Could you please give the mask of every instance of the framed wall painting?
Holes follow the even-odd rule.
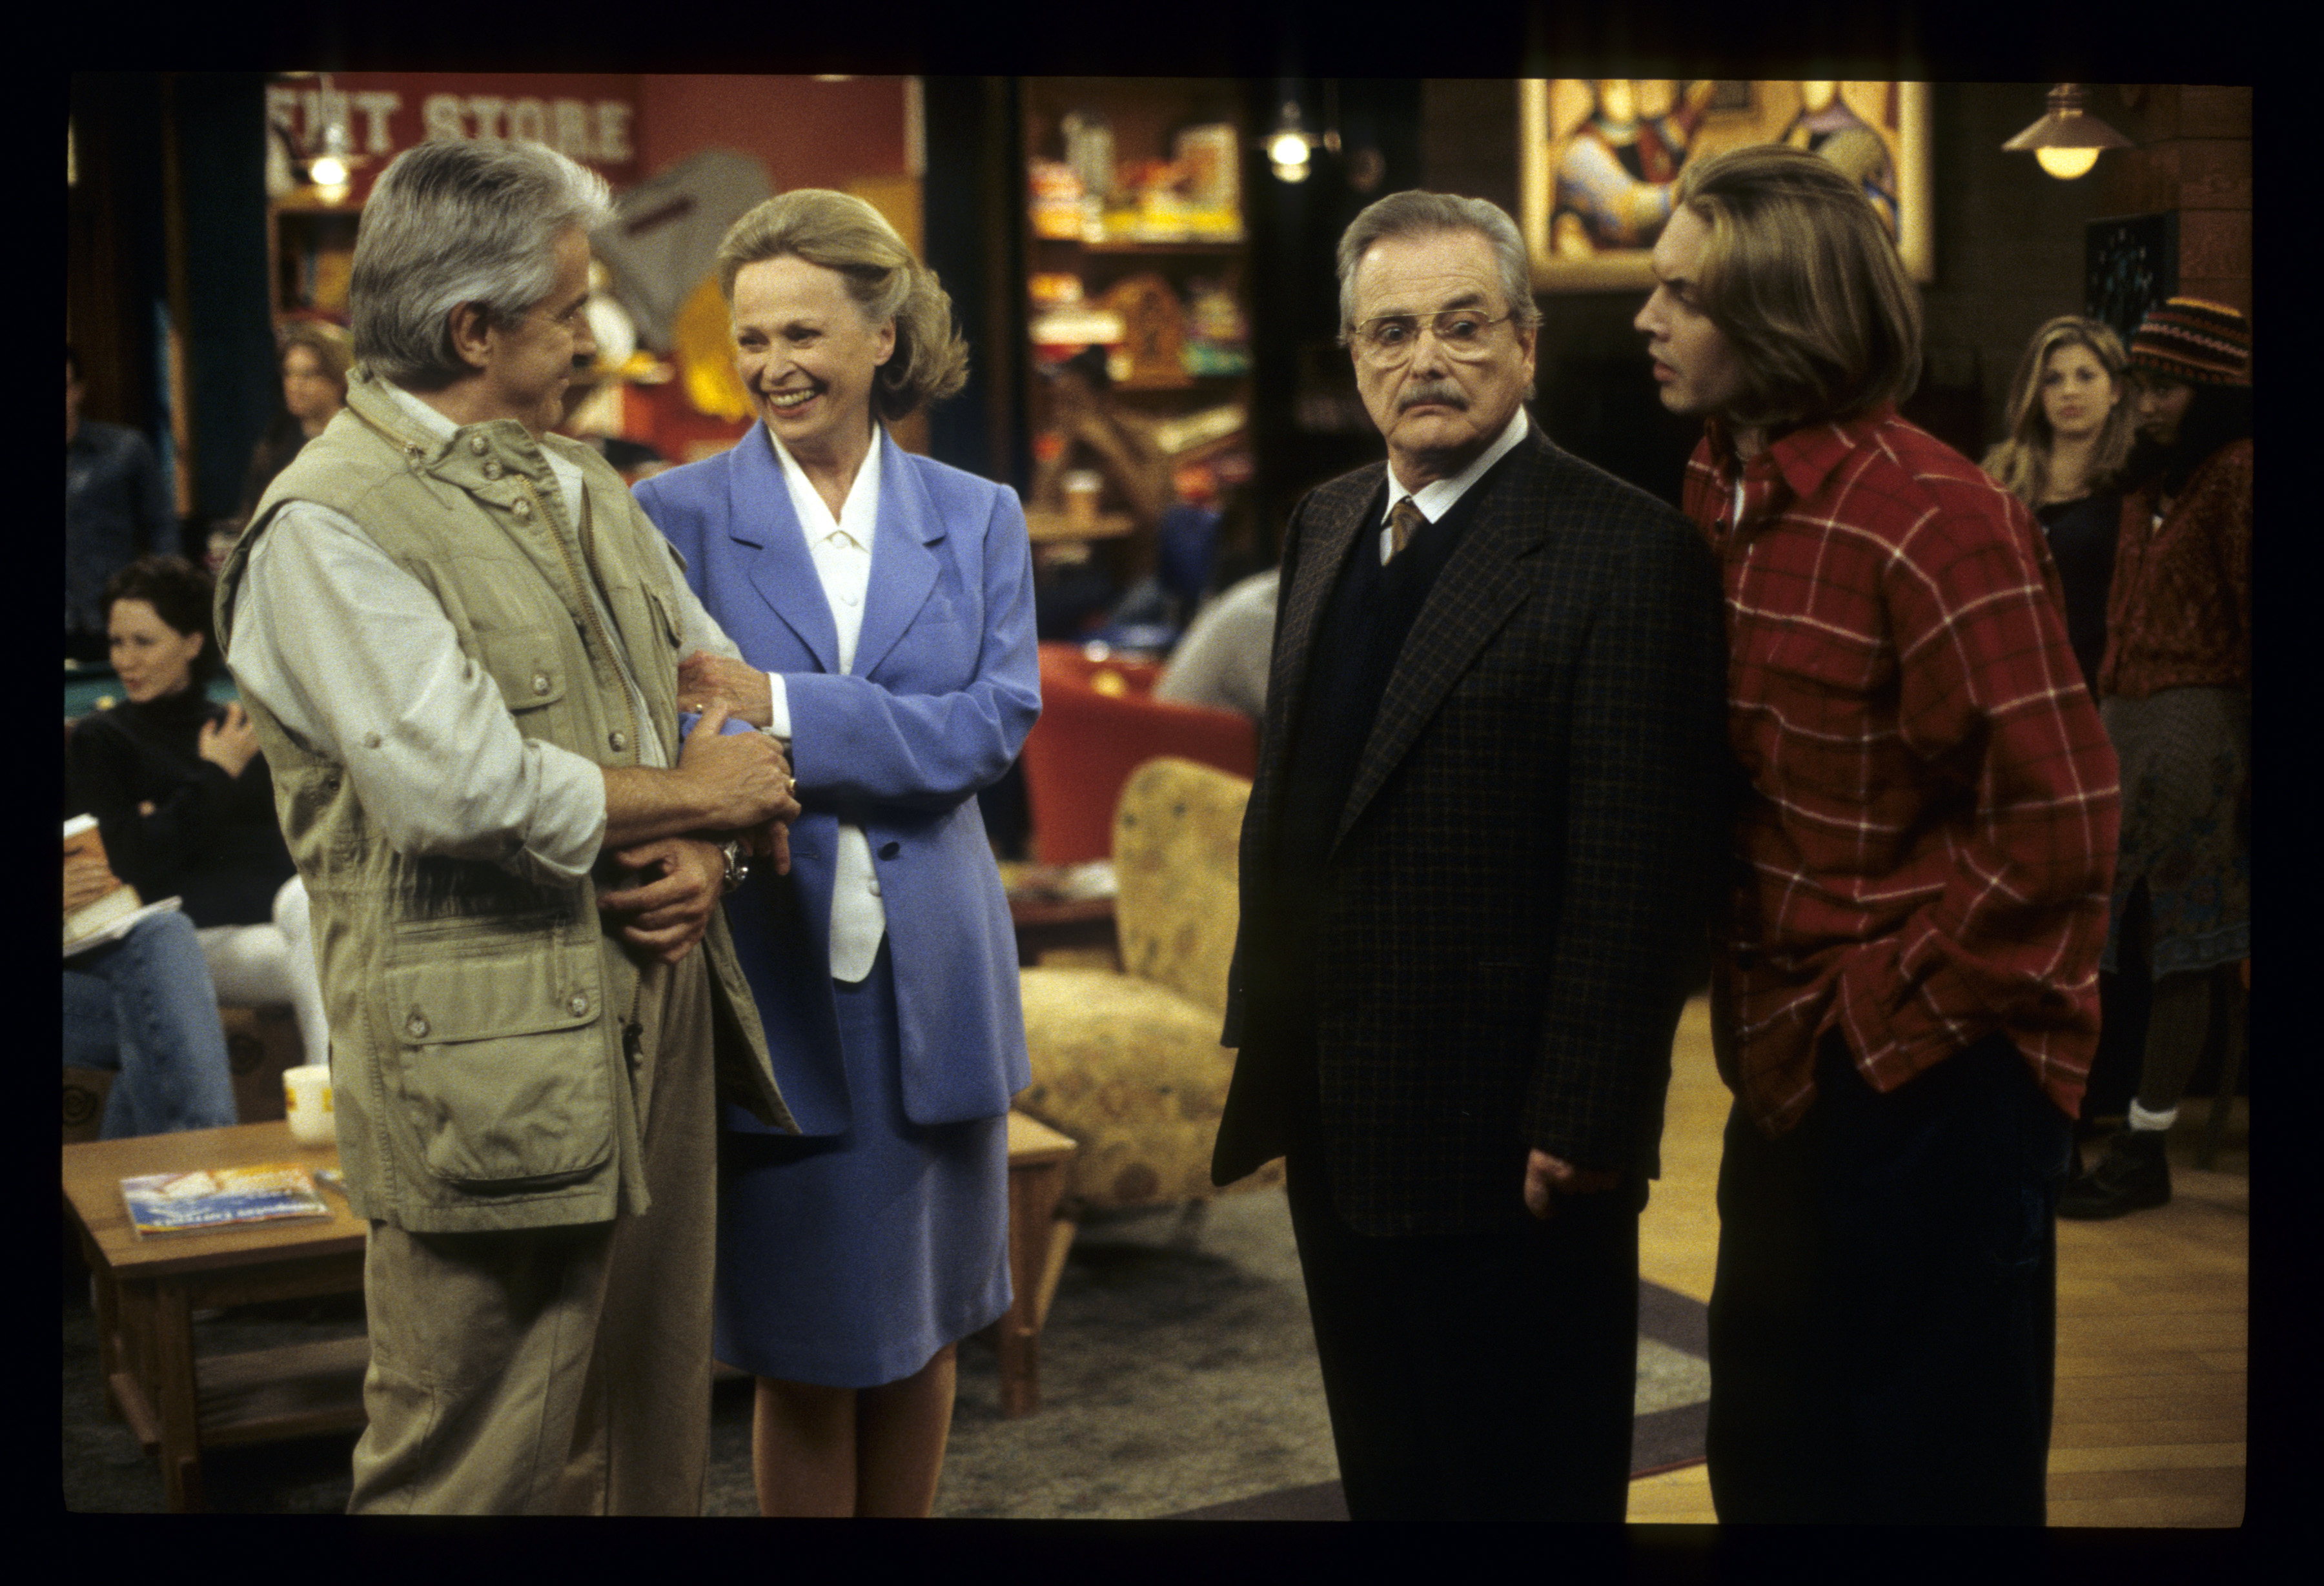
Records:
[[[2126,345],[2147,309],[2176,294],[2178,282],[2178,214],[2172,211],[2091,220],[2086,226],[2084,314],[2113,327]]]
[[[1779,143],[1815,151],[1855,176],[1897,239],[1900,253],[1916,281],[1930,281],[1934,274],[1927,83],[1527,79],[1520,83],[1524,227],[1537,292],[1644,290],[1650,288],[1649,253],[1670,213],[1675,182],[1687,161],[1753,143]]]

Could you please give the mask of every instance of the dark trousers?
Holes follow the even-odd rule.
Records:
[[[1563,1199],[1550,1222],[1536,1222],[1521,1209],[1521,1156],[1509,1176],[1510,1224],[1483,1233],[1372,1238],[1351,1231],[1333,1210],[1317,1152],[1296,1148],[1286,1157],[1286,1186],[1347,1504],[1352,1519],[1489,1518],[1621,1522],[1626,1513],[1637,1359],[1637,1216],[1619,1192]]]
[[[2043,1094],[2012,1043],[1997,1035],[1960,1050],[1886,1095],[1871,1090],[1835,1036],[1818,1056],[1816,1099],[1795,1129],[1771,1143],[1736,1110],[1728,1122],[1718,1194],[1721,1228],[1710,1320],[1711,1384],[1707,1450],[1713,1500],[1721,1522],[2043,1524],[2055,1354],[2055,1205],[2067,1172],[2070,1122]]]

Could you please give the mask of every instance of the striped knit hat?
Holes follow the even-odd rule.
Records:
[[[2249,386],[2252,341],[2249,319],[2232,307],[2191,297],[2174,297],[2148,311],[2134,333],[2129,350],[2130,366],[2192,384]]]

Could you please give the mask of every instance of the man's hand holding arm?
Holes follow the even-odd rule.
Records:
[[[639,885],[600,894],[599,906],[607,912],[631,917],[622,928],[624,939],[676,964],[702,938],[724,890],[725,855],[703,832],[733,833],[757,853],[773,858],[778,873],[788,873],[788,823],[799,814],[788,764],[775,742],[761,733],[723,734],[728,713],[723,705],[712,705],[687,737],[677,769],[605,768],[605,847],[624,867],[650,873]]]

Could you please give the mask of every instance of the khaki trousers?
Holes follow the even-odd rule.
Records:
[[[369,1422],[355,1452],[350,1513],[698,1515],[707,1458],[715,1217],[715,1095],[708,969],[698,949],[676,966],[649,969],[639,1014],[643,1031],[636,1083],[650,1211],[604,1223],[500,1232],[422,1234],[373,1222],[364,1267],[372,1355],[364,1389]]]

